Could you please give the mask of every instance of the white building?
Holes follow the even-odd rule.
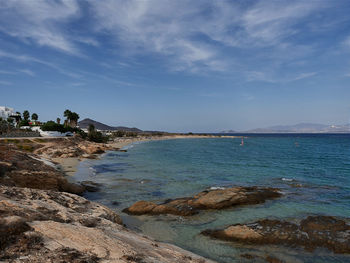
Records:
[[[5,119],[5,120],[10,116],[15,115],[15,112],[13,108],[6,107],[4,106],[0,106],[0,118]]]

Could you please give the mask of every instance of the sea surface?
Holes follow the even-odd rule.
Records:
[[[177,139],[136,143],[126,147],[127,152],[109,152],[103,155],[101,159],[81,162],[75,177],[77,181],[90,180],[102,184],[101,192],[86,194],[87,199],[100,202],[120,213],[126,226],[161,241],[168,242],[220,262],[249,262],[239,256],[246,253],[263,256],[271,255],[289,262],[350,262],[350,256],[332,254],[323,248],[312,252],[307,252],[302,249],[273,246],[250,246],[215,240],[203,236],[199,233],[204,229],[222,228],[231,224],[253,222],[260,219],[269,218],[296,220],[311,215],[329,215],[350,218],[350,135],[294,135],[247,135],[241,147],[241,138]],[[285,195],[281,198],[256,205],[240,207],[218,211],[205,211],[191,217],[169,216],[128,216],[120,211],[139,200],[162,201],[171,198],[189,196],[212,187],[228,187],[241,185],[279,187]]]

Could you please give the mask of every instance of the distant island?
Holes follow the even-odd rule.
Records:
[[[283,125],[273,126],[265,128],[258,128],[250,130],[238,132],[237,131],[229,130],[224,131],[221,133],[350,133],[350,124],[340,125],[328,125],[324,124],[304,123],[298,123],[300,124],[290,125]]]

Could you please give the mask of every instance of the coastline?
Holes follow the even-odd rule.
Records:
[[[153,136],[147,137],[125,138],[117,138],[112,142],[106,143],[109,145],[115,150],[120,150],[125,147],[136,142],[157,141],[163,140],[186,139],[195,139],[218,138],[229,138],[233,139],[236,138],[240,138],[240,136],[226,136],[204,135],[169,135],[165,136]],[[87,158],[79,157],[70,157],[68,158],[51,158],[52,161],[57,164],[60,169],[68,176],[73,176],[77,171],[80,162]],[[96,157],[99,158],[99,156]]]
[[[71,182],[70,178],[76,169],[80,161],[86,158],[97,158],[101,154],[110,150],[117,150],[128,145],[133,142],[150,140],[156,138],[146,138],[124,139],[111,144],[98,144],[85,141],[78,138],[48,139],[22,139],[0,141],[0,209],[2,213],[0,220],[0,237],[3,245],[0,249],[0,261],[10,259],[15,262],[54,262],[58,261],[71,262],[152,262],[210,263],[215,262],[171,244],[160,242],[126,228],[118,214],[112,210],[100,204],[88,200],[80,196],[83,192],[88,190],[86,186]],[[165,139],[178,138],[173,136]]]
[[[88,200],[80,196],[85,192],[98,192],[99,182],[87,181],[75,182],[73,175],[81,160],[98,158],[107,151],[124,151],[123,147],[135,142],[142,141],[194,138],[226,138],[214,136],[191,136],[181,135],[176,136],[129,138],[122,138],[107,144],[99,144],[83,140],[79,137],[42,139],[43,138],[0,140],[0,238],[3,245],[0,249],[0,261],[8,259],[22,259],[12,262],[55,262],[61,260],[68,262],[187,262],[199,263],[214,262],[189,252],[197,250],[180,243],[169,241],[180,246],[163,243],[127,228],[118,213],[99,203]],[[282,243],[288,246],[307,246],[311,249],[325,247],[337,253],[349,253],[349,247],[342,237],[350,228],[347,219],[330,215],[317,214],[302,218],[298,221],[279,221],[266,219],[257,221],[251,220],[244,224],[233,221],[218,228],[214,226],[205,228],[200,234],[209,238],[227,241],[246,243],[255,242],[258,246],[261,242]],[[152,214],[156,215],[169,214],[184,216],[194,215],[201,210],[218,210],[237,205],[253,205],[283,196],[285,193],[278,188],[253,186],[249,187],[238,186],[230,188],[205,189],[191,197],[184,195],[163,203],[140,200],[122,211],[132,215]],[[288,242],[275,236],[274,231],[286,231],[285,226],[307,231],[312,238],[305,240],[299,238],[295,231],[288,232],[294,239]],[[260,259],[262,255],[234,254],[234,258],[247,257]],[[273,255],[265,255],[262,260],[274,260]],[[315,228],[323,231],[315,236],[313,232]],[[208,257],[216,259],[218,257],[203,253]],[[121,200],[125,197],[119,196],[115,200]],[[228,200],[222,203],[223,195]],[[326,236],[323,232],[332,234]],[[184,251],[181,247],[189,249]],[[75,261],[76,256],[80,259]],[[238,138],[233,136],[228,138]]]

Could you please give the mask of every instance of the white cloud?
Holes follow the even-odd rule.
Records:
[[[18,71],[33,77],[34,75],[35,77],[35,73],[31,70],[27,69],[20,69],[22,70],[18,70]]]
[[[290,80],[290,81],[294,81],[303,79],[308,78],[314,76],[318,74],[317,72],[311,72],[307,73],[301,73],[295,77],[291,79]]]
[[[70,77],[79,79],[82,78],[82,75],[66,69],[63,69],[62,67],[55,64],[51,62],[48,62],[31,56],[20,54],[22,55],[16,54],[14,54],[0,50],[0,58],[6,58],[24,63],[37,63],[51,68],[55,70],[60,73]],[[31,71],[25,70],[27,72],[21,72],[28,74],[32,73],[35,74],[35,73]]]
[[[15,75],[16,73],[17,72],[2,70],[0,70],[0,74],[9,75]]]
[[[22,39],[24,41],[32,41],[41,46],[45,46],[69,53],[74,54],[79,52],[72,42],[64,27],[73,18],[79,16],[79,7],[76,1],[72,0],[51,1],[39,0],[31,1],[13,0],[1,1],[0,14],[0,31],[12,36]]]
[[[192,72],[211,71],[228,71],[238,64],[245,64],[240,57],[233,55],[228,57],[225,53],[225,48],[238,48],[237,53],[242,49],[247,50],[263,47],[272,47],[271,55],[283,60],[287,56],[284,47],[288,46],[292,52],[308,52],[307,48],[291,43],[289,37],[299,33],[297,25],[315,11],[322,7],[323,3],[312,1],[259,1],[252,4],[243,4],[235,1],[151,0],[144,1],[136,0],[88,0],[83,4],[77,0],[69,0],[51,1],[39,0],[31,1],[10,0],[2,2],[0,9],[0,31],[29,43],[33,42],[41,46],[45,46],[74,55],[82,55],[81,44],[100,48],[103,43],[96,40],[98,36],[105,37],[112,47],[117,47],[124,56],[145,55],[150,55],[164,62],[174,71],[188,71]],[[81,16],[85,22],[84,30],[75,30],[75,24]],[[88,9],[80,8],[87,3]]]
[[[246,49],[263,46],[279,46],[287,43],[286,38],[299,32],[294,26],[299,22],[321,6],[315,2],[299,1],[287,2],[283,1],[277,2],[270,2],[262,1],[252,6],[239,5],[238,3],[226,1],[188,1],[184,0],[172,1],[161,0],[137,1],[122,1],[108,0],[94,1],[90,0],[90,4],[96,19],[94,23],[96,31],[114,35],[116,43],[124,45],[128,53],[141,53],[145,51],[158,53],[168,57],[174,70],[187,70],[194,71],[206,69],[213,70],[226,70],[235,58],[227,58],[222,52],[222,46],[242,48]]]
[[[4,85],[9,86],[7,85],[12,85],[13,83],[8,81],[4,81],[0,80],[0,85]]]

